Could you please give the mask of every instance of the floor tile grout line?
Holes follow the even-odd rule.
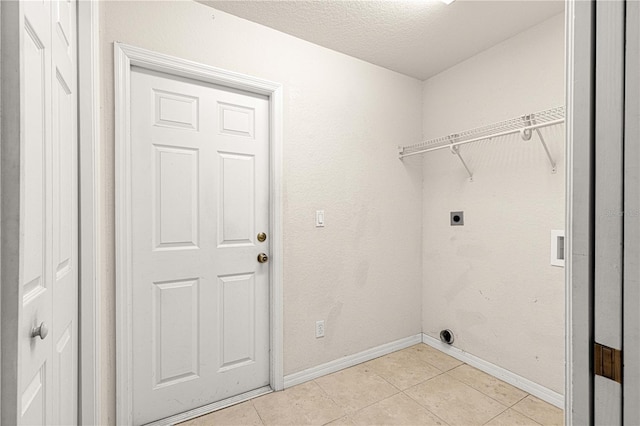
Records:
[[[312,379],[311,381],[315,383],[326,396],[339,408],[343,411],[343,415],[342,416],[332,420],[330,421],[334,421],[336,420],[344,417],[348,415],[350,413],[347,413],[345,409],[338,403],[335,400],[321,385],[321,384],[316,381],[316,379]],[[323,377],[329,376],[327,375],[325,376],[320,376]],[[339,370],[342,371],[344,370]]]
[[[526,395],[513,404],[509,405],[504,403],[504,402],[498,400],[490,395],[489,395],[481,390],[467,383],[466,383],[459,379],[446,373],[444,374],[446,374],[451,378],[479,392],[483,395],[508,408],[510,408],[529,396],[531,395],[525,391]],[[469,364],[465,364],[463,365],[467,365]],[[495,378],[498,380],[500,379]],[[507,382],[502,382],[505,383]]]
[[[437,415],[427,407],[426,407],[418,401],[411,397],[410,395],[403,391],[402,394],[403,394],[409,398],[409,399],[417,404],[435,417],[440,420],[446,425],[451,425],[439,416]]]
[[[409,388],[425,382],[441,375],[447,373],[425,362],[424,363],[429,365],[434,368],[439,372],[435,375],[421,381],[404,389],[402,389],[392,383],[381,374],[374,371],[375,375],[376,374],[393,386],[400,390],[402,392],[407,389]]]
[[[360,408],[356,410],[351,413],[345,413],[346,416],[356,413],[377,403],[387,399],[396,395],[403,392],[403,391],[398,388],[379,375],[372,370],[374,369],[369,368],[369,372],[378,377],[394,388],[394,389],[398,391],[393,394],[376,401],[370,404]],[[339,404],[337,403],[319,383],[316,383],[329,397],[337,405],[341,408],[344,408]],[[349,369],[355,367],[355,366],[344,369],[339,371],[344,371]],[[362,365],[366,363],[357,364],[357,365]],[[331,373],[334,374],[336,373]]]
[[[529,416],[525,415],[525,414],[520,412],[516,410],[512,410],[515,411],[517,413],[522,415],[536,424],[536,425],[543,426],[543,425],[534,419],[533,419]],[[483,426],[487,424],[497,417],[498,417],[503,414],[512,409],[510,406],[509,408],[501,413],[495,416],[484,424]]]
[[[544,425],[543,423],[538,421],[534,419],[529,415],[513,407],[518,404],[514,404],[514,406],[510,408],[512,409],[516,412],[524,416],[538,424],[542,426]],[[523,400],[533,395],[528,395],[517,403],[524,401]],[[551,405],[545,401],[540,400],[544,403]],[[564,419],[563,421],[563,426],[564,424]],[[564,410],[561,411],[564,413]],[[535,396],[532,397],[536,398]]]
[[[398,395],[402,393],[402,391],[399,391],[399,392],[382,399],[382,400],[377,401],[370,404],[366,406],[362,407],[355,411],[351,413],[348,413],[347,416],[355,415],[356,414],[362,411],[367,408],[372,407],[372,406],[377,404],[388,399]]]
[[[504,414],[510,408],[507,408],[507,409],[499,413],[493,417],[488,420],[488,421],[483,424],[483,426],[486,425],[493,420],[498,417]]]
[[[424,405],[410,395],[405,392],[407,390],[425,383],[435,378],[446,374],[450,378],[471,389],[494,401],[505,408],[497,414],[486,422],[489,422],[494,418],[502,414],[512,407],[506,405],[499,401],[498,401],[475,388],[450,375],[445,372],[440,375],[436,376],[421,383],[406,389],[403,393],[430,412],[429,408]],[[526,394],[525,398],[530,395]],[[441,418],[437,414],[436,417]]]
[[[423,343],[413,346],[423,345],[432,350],[436,351],[445,356],[451,358],[456,361],[461,363],[453,367],[445,370],[428,361],[427,361],[415,356],[410,356],[415,360],[426,363],[434,368],[435,368],[443,373],[450,371],[459,367],[463,365],[467,365],[467,364],[452,357],[437,349],[433,348]],[[414,346],[401,350],[402,351],[408,350]]]
[[[435,376],[433,376],[418,383],[414,385],[410,386],[400,391],[404,393],[407,390],[412,388],[423,384],[427,382],[443,375],[443,374],[447,374],[445,372],[441,372]]]
[[[322,426],[326,426],[333,422],[338,420],[347,418],[348,417],[345,413],[345,415],[339,417],[335,419],[329,421],[323,424]]]
[[[341,406],[335,402],[335,401],[314,379],[313,379],[306,382],[284,389],[278,393],[285,393],[291,389],[304,384],[315,384],[325,396],[328,399],[338,408],[342,410],[342,414],[330,420],[323,424],[324,425],[347,416],[347,413],[343,410]],[[252,401],[259,399],[261,396],[250,399],[252,404],[260,419],[263,425],[264,426],[271,426],[263,418],[258,409]],[[274,392],[267,395],[272,395],[277,394]],[[277,422],[272,425],[280,425]]]
[[[250,401],[252,406],[256,412],[263,426],[266,426],[266,424],[260,413],[258,409],[255,405],[254,401],[258,399],[259,397],[255,398],[253,398],[248,401]],[[268,393],[267,395],[269,395]]]
[[[344,417],[348,415],[341,405],[337,403],[327,391],[314,379],[313,379],[309,382],[313,382],[326,396],[336,407],[342,410],[343,414],[331,420],[326,423],[327,424]]]
[[[364,367],[366,368],[374,375],[378,377],[394,388],[401,392],[401,389],[400,389],[375,371],[373,368],[369,367]],[[369,362],[366,362],[358,365],[363,365]]]
[[[528,393],[526,393],[526,395],[521,398],[515,403],[509,408],[511,408],[521,402],[528,397],[532,395]]]
[[[323,388],[321,384],[316,381],[316,379],[314,379],[310,381],[314,382],[334,404],[340,408],[342,408],[342,406],[336,402],[334,398]],[[327,377],[325,376],[320,376],[323,377]]]
[[[397,391],[397,392],[388,396],[383,398],[380,400],[375,401],[352,412],[346,412],[345,415],[348,416],[355,414],[378,403],[383,401],[387,399],[402,393],[402,391],[394,387]]]
[[[416,403],[421,408],[425,410],[431,414],[435,417],[443,422],[447,425],[449,424],[426,407],[421,404],[417,401],[404,392],[405,391],[400,390],[399,392],[363,407],[351,413],[347,413],[344,417],[349,417],[351,421],[351,416],[352,416],[370,407],[393,397],[397,396],[401,394],[407,397],[412,401]]]
[[[504,405],[506,405],[510,408],[517,404],[529,396],[533,396],[531,394],[498,378],[490,374],[484,372],[464,362],[463,364],[455,368],[456,369],[465,365],[475,369],[488,376],[519,391],[524,393],[525,395],[519,399],[515,403],[508,405],[503,402],[496,399],[484,392],[480,389],[478,389],[471,385],[457,378],[450,375],[453,378],[477,390],[487,396]],[[454,371],[453,370],[448,371]]]

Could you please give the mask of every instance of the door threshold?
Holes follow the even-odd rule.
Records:
[[[273,392],[272,387],[268,385],[263,387],[247,392],[235,396],[210,404],[162,419],[146,424],[146,426],[166,426],[173,425],[220,410],[239,403]]]

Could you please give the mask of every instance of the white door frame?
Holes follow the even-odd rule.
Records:
[[[131,175],[130,132],[130,85],[131,67],[135,66],[151,70],[268,96],[270,105],[270,227],[270,249],[273,261],[269,261],[270,275],[270,317],[271,322],[270,383],[273,390],[283,390],[283,334],[282,321],[283,317],[282,276],[282,192],[281,188],[282,166],[282,109],[283,89],[280,84],[181,59],[120,43],[114,43],[115,67],[115,119],[116,217],[116,383],[117,424],[128,425],[132,423],[132,360],[131,263],[131,211],[132,203],[130,191]]]
[[[625,424],[636,424],[640,411],[636,407],[623,413],[620,421],[620,411],[625,401],[637,402],[637,382],[633,380],[638,377],[637,354],[632,343],[638,340],[638,293],[633,284],[638,282],[638,244],[634,238],[624,242],[624,272],[623,285],[625,294],[623,299],[625,320],[632,318],[631,326],[624,328],[624,358],[633,362],[624,363],[623,379],[624,392],[629,391],[629,396],[614,388],[603,390],[602,383],[596,386],[592,360],[593,344],[596,337],[594,322],[603,320],[602,316],[595,316],[595,233],[595,162],[596,78],[600,78],[599,84],[608,92],[607,84],[615,88],[621,82],[609,77],[604,79],[596,74],[596,17],[604,8],[617,8],[620,4],[598,0],[581,1],[567,0],[567,222],[571,230],[567,251],[570,260],[567,264],[567,340],[566,363],[566,424],[584,424],[621,422]],[[617,212],[625,221],[624,233],[632,236],[638,233],[637,218],[633,215],[637,210],[637,188],[633,185],[625,185],[625,208]],[[632,143],[625,147],[625,180],[638,181],[637,147]],[[627,115],[625,140],[637,138],[637,123],[628,117],[637,118],[638,100],[627,97]],[[627,66],[632,68],[637,62],[637,29],[632,25],[627,27]],[[637,19],[638,10],[634,2],[627,1],[627,18]],[[614,34],[605,33],[598,35],[612,44]],[[629,79],[627,83],[633,88],[637,88],[637,80]],[[615,333],[618,323],[610,327]],[[610,46],[604,44],[605,53]],[[621,285],[613,280],[612,285]]]
[[[589,336],[592,318],[589,287],[577,283],[589,281],[591,272],[589,217],[584,214],[590,203],[589,183],[590,155],[587,142],[574,147],[574,141],[589,141],[590,117],[589,105],[591,93],[588,72],[590,65],[590,40],[592,36],[591,14],[592,2],[566,0],[566,132],[566,188],[566,245],[566,351],[565,424],[588,424],[590,419],[590,403]],[[99,70],[98,24],[97,13],[99,2],[91,0],[79,0],[79,24],[78,32],[80,93],[87,89],[86,79],[91,78],[93,90],[92,114],[85,111],[87,104],[81,103],[79,139],[83,148],[89,143],[94,149],[88,158],[86,148],[80,149],[81,176],[81,201],[80,219],[83,224],[87,214],[99,218],[101,208],[99,202],[100,186],[99,173],[100,145],[99,134],[100,112],[99,96],[100,90]],[[95,365],[92,371],[97,373],[100,369],[99,296],[100,289],[97,252],[92,256],[84,256],[87,246],[83,244],[81,254],[82,273],[81,278],[82,290],[86,289],[87,265],[93,272],[94,293],[92,298],[81,294],[80,341],[82,369],[80,373],[82,424],[100,424],[100,378],[87,378],[86,365]],[[272,272],[273,299],[272,314],[272,336],[274,348],[272,363],[272,388],[279,390],[283,388],[282,348],[282,266],[281,235],[278,231],[278,252],[272,251],[279,264]],[[277,162],[272,162],[276,176],[272,177],[272,206],[272,221],[276,222],[273,230],[281,230],[280,216],[273,215],[274,208],[281,212],[280,199],[282,128],[282,90],[272,85],[265,88],[271,98],[272,150],[277,149]],[[118,385],[118,424],[122,421],[123,408],[121,404],[122,388]],[[81,227],[81,242],[86,241],[85,232],[95,232],[95,237],[99,238],[99,232]],[[237,74],[223,72],[223,76],[230,77],[232,83],[237,82]],[[83,131],[84,125],[94,129],[90,136]],[[94,326],[95,335],[88,332],[87,322]],[[93,12],[87,14],[82,11],[88,8]],[[96,251],[99,246],[98,240],[94,240]],[[124,383],[125,397],[128,387]],[[87,259],[94,264],[86,265]]]
[[[79,0],[77,4],[78,24],[77,34],[78,52],[78,152],[80,165],[78,178],[79,186],[79,259],[80,271],[78,288],[79,292],[79,371],[78,403],[80,424],[97,426],[101,424],[101,357],[100,265],[101,230],[100,225],[102,212],[101,208],[100,149],[100,92],[101,94],[99,43],[99,2],[91,0]]]
[[[594,1],[567,0],[565,10],[566,26],[565,58],[566,118],[566,215],[565,310],[565,424],[592,424],[593,371],[590,364],[592,345],[593,315],[592,299],[594,258],[592,217],[593,187],[592,148],[594,140],[593,106],[594,102],[592,86],[594,77],[593,65],[594,61]]]

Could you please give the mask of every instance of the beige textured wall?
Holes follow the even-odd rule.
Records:
[[[104,204],[107,214],[102,219],[105,245],[102,258],[104,287],[101,299],[103,312],[103,424],[114,424],[115,409],[114,146],[113,41],[118,41],[284,84],[284,363],[288,374],[421,332],[421,168],[407,167],[397,159],[396,145],[418,142],[422,133],[422,87],[419,81],[309,43],[192,2],[110,1],[101,3],[101,22],[103,129],[102,175]],[[315,340],[314,327],[316,319],[326,319],[326,338]],[[325,209],[326,228],[314,228],[314,211]]]
[[[550,266],[550,230],[564,228],[564,125],[541,130],[559,167],[554,175],[536,135],[529,141],[524,141],[517,135],[461,147],[461,152],[474,173],[474,182],[467,182],[465,171],[456,156],[447,151],[440,151],[424,156],[423,228],[423,332],[437,338],[441,329],[450,327],[456,336],[455,346],[560,393],[564,386],[564,268]],[[424,109],[423,126],[426,138],[432,138],[564,104],[564,16],[558,15],[426,81],[423,88]],[[450,227],[449,211],[465,211],[464,227]]]

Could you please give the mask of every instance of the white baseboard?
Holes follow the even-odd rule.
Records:
[[[423,333],[422,335],[424,343],[484,372],[493,376],[526,392],[559,408],[564,409],[564,396],[554,391],[503,368],[477,357],[458,348],[446,344],[437,339]]]
[[[288,388],[314,379],[373,359],[411,346],[423,342],[422,332],[419,334],[388,343],[351,355],[295,373],[284,376],[284,387]]]

